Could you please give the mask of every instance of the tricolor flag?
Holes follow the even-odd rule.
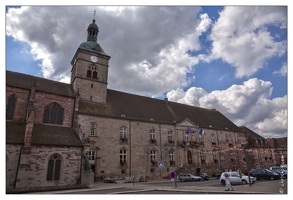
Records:
[[[202,135],[206,135],[205,131],[201,128],[200,129],[199,134]]]

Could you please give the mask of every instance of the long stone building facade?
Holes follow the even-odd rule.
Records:
[[[227,170],[233,170],[244,169],[243,146],[246,140],[245,134],[242,129],[237,126],[217,110],[201,108],[168,101],[168,99],[161,100],[112,90],[107,88],[109,62],[110,58],[97,42],[99,29],[94,20],[88,27],[87,41],[81,43],[71,61],[71,82],[67,84],[15,72],[6,71],[6,188],[8,192],[18,191],[41,190],[56,188],[74,187],[80,185],[81,174],[84,166],[82,155],[86,154],[94,174],[95,181],[101,181],[103,177],[113,178],[134,176],[141,181],[166,177],[173,171],[177,173],[196,173],[205,172],[212,176]],[[163,162],[163,168],[159,167],[159,162]]]

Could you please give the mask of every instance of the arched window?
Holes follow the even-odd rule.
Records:
[[[61,157],[57,154],[52,155],[50,158],[49,157],[47,172],[47,181],[51,181],[60,180],[61,163]]]
[[[98,78],[97,75],[97,71],[95,71],[97,70],[93,71],[93,78],[97,79]]]
[[[47,106],[46,106],[44,110],[43,123],[57,124],[62,125],[63,123],[64,110],[60,105],[55,102]]]
[[[6,111],[6,118],[7,120],[11,120],[13,119],[13,115],[15,106],[15,103],[16,99],[14,94],[13,94],[9,97]]]
[[[89,68],[87,71],[87,77],[90,78],[91,78],[91,70]]]
[[[98,79],[98,74],[96,66],[89,66],[88,70],[87,71],[87,77],[89,78],[93,78]]]

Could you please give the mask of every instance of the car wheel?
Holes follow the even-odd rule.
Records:
[[[246,185],[247,183],[247,181],[243,179],[242,182],[243,185]]]
[[[269,178],[272,180],[274,180],[274,177],[272,176]]]
[[[224,185],[225,185],[225,180],[221,180],[221,184]]]
[[[194,177],[192,180],[193,181],[195,181]]]

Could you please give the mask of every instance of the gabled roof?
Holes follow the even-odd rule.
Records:
[[[94,103],[88,102],[80,102],[79,109],[79,113],[100,116],[120,118],[158,123],[164,123],[175,124],[187,118],[195,124],[199,124],[199,127],[202,127],[227,130],[241,132],[241,129],[232,122],[222,114],[218,111],[214,109],[207,109],[173,102],[136,95],[130,94],[108,89],[107,94],[107,105],[102,105]]]
[[[192,122],[202,128],[206,128],[227,130],[241,132],[240,128],[218,111],[214,109],[207,109],[168,101],[146,97],[117,91],[108,89],[107,92],[107,98],[106,105],[103,105],[92,102],[86,102],[80,101],[79,109],[79,113],[83,114],[108,117],[142,121],[157,123],[176,124],[187,118]],[[37,85],[35,90],[49,93],[66,96],[74,98],[74,92],[70,84],[62,83],[24,74],[8,71],[6,71],[6,85],[16,87],[27,89],[30,89],[33,84]]]
[[[79,147],[83,147],[82,143],[77,135],[72,128],[66,127],[48,125],[38,124],[34,124],[33,129],[31,144],[34,145],[45,145],[60,146]],[[9,144],[23,144],[24,140],[26,124],[17,122],[6,121],[6,143]]]
[[[37,92],[38,91],[54,94],[71,97],[74,97],[74,92],[70,84],[63,83],[42,78],[25,74],[10,71],[6,70],[6,85],[9,86],[21,88],[25,89],[29,89],[32,87],[31,86],[35,84]]]

